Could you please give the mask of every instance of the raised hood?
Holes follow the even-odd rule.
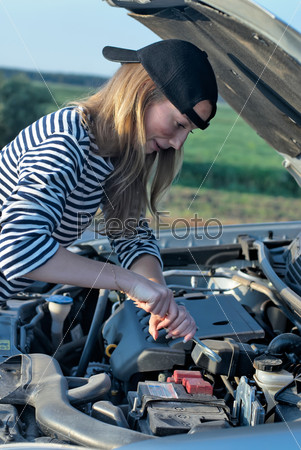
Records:
[[[112,5],[124,7],[130,11],[130,15],[150,29],[163,39],[175,38],[188,40],[206,51],[216,74],[220,94],[231,106],[258,134],[284,157],[283,165],[289,170],[300,186],[301,184],[301,51],[301,35],[267,11],[248,0],[212,0],[208,1],[186,0],[140,0],[136,1],[106,0]],[[140,41],[137,37],[137,49]]]

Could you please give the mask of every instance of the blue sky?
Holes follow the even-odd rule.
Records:
[[[105,61],[101,54],[102,48],[106,45],[122,46],[135,49],[153,42],[159,39],[156,35],[138,22],[127,16],[126,10],[111,7],[103,0],[0,0],[0,39],[2,44],[0,50],[0,67],[22,68],[31,70],[72,73],[78,73],[111,76],[116,69],[116,64]],[[255,0],[283,20],[301,31],[301,0]]]

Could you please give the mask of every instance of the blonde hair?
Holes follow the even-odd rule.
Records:
[[[171,184],[179,170],[182,160],[182,152],[170,148],[159,153],[145,154],[146,139],[144,122],[147,107],[153,103],[163,101],[165,98],[155,85],[141,64],[123,64],[112,78],[94,95],[78,103],[82,106],[85,113],[83,118],[87,123],[95,137],[100,156],[110,157],[114,166],[114,170],[108,179],[105,188],[108,199],[103,206],[103,213],[106,220],[115,218],[123,222],[132,216],[137,219],[149,209],[152,215],[156,215],[158,201],[164,192]]]

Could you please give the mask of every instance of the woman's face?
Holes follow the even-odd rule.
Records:
[[[189,133],[196,127],[186,115],[181,114],[177,108],[172,103],[167,100],[163,100],[162,102],[155,103],[149,106],[146,111],[145,118],[146,144],[146,154],[163,151],[166,149],[171,147],[177,150],[181,149]],[[194,108],[198,115],[205,121],[209,118],[212,110],[211,103],[207,100],[203,100],[197,104]]]

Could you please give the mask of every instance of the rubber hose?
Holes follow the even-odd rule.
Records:
[[[292,333],[284,333],[274,338],[270,343],[268,347],[268,353],[276,356],[278,355],[282,355],[286,353],[293,353],[299,357],[301,354],[301,337]]]

